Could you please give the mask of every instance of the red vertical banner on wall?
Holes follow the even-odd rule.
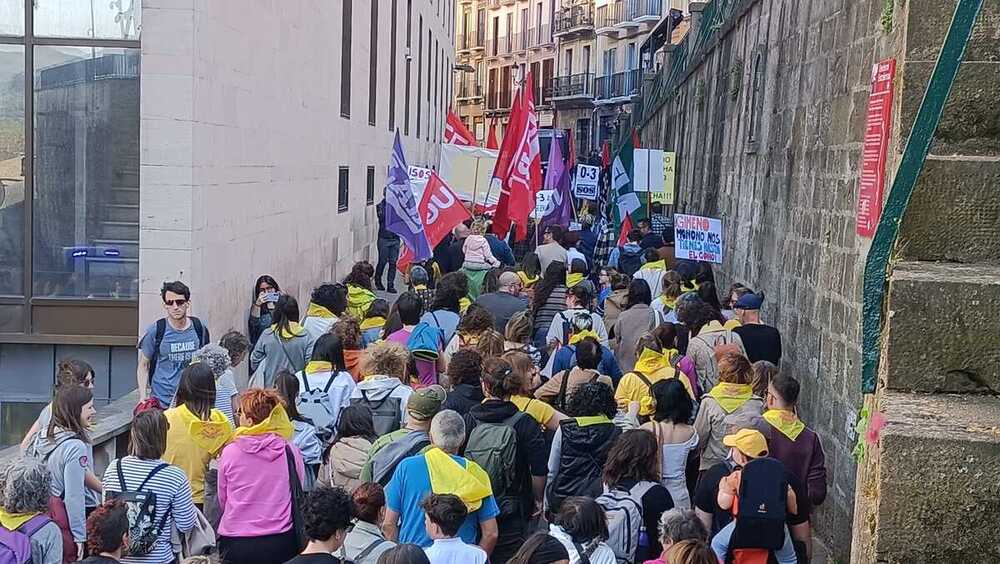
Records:
[[[882,210],[886,171],[887,152],[890,136],[893,90],[893,82],[896,66],[896,59],[888,59],[873,65],[871,77],[871,87],[865,125],[860,175],[856,227],[857,234],[863,237],[872,237],[876,229]]]

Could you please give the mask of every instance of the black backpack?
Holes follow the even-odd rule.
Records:
[[[757,549],[778,550],[783,546],[785,539],[787,493],[789,486],[786,469],[782,463],[776,459],[766,457],[753,460],[743,467],[740,487],[738,495],[738,511],[735,527],[729,547],[730,551],[738,549]]]
[[[143,490],[147,483],[159,472],[170,465],[166,463],[162,463],[154,467],[142,481],[136,489],[130,490],[127,486],[122,468],[123,460],[119,459],[117,467],[117,475],[120,492],[109,492],[108,497],[112,499],[121,499],[126,506],[129,525],[128,536],[129,541],[126,553],[130,556],[143,556],[150,553],[159,537],[165,527],[167,519],[171,512],[172,505],[168,507],[159,523],[155,522],[157,510],[157,493]]]
[[[363,398],[353,398],[349,401],[352,405],[357,404],[361,404],[367,406],[372,411],[373,417],[374,428],[376,435],[381,436],[400,429],[400,421],[403,407],[399,398],[392,395],[392,391],[396,389],[399,385],[391,388],[381,400],[373,400],[368,397],[367,390],[359,390]]]
[[[618,262],[620,271],[630,276],[632,276],[642,267],[643,261],[642,251],[632,252],[623,248],[620,252]]]
[[[165,318],[160,318],[156,323],[155,329],[153,355],[149,360],[149,368],[148,372],[151,383],[157,365],[160,348],[166,331],[167,321]],[[199,349],[209,343],[210,337],[208,330],[203,324],[199,318],[191,316],[190,319],[197,335],[199,339]]]

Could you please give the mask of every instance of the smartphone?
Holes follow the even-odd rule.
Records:
[[[280,294],[279,292],[268,292],[265,296],[264,301],[267,302],[273,302],[271,303],[278,301]]]

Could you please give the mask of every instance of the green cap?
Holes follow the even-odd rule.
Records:
[[[442,405],[445,400],[447,395],[445,389],[441,386],[436,384],[415,390],[409,398],[407,405],[407,410],[410,416],[417,420],[424,421],[432,419],[440,410]]]

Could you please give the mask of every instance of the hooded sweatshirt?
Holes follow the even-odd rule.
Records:
[[[353,492],[362,482],[359,478],[372,443],[364,437],[356,436],[338,440],[331,448],[328,462],[324,467],[322,473],[325,482],[331,485],[343,487],[349,493]]]
[[[399,398],[399,428],[403,427],[406,422],[406,406],[409,398],[413,391],[411,387],[402,383],[398,378],[381,375],[375,375],[358,384],[351,396],[351,403],[367,402],[370,407],[372,403],[379,403],[387,397]]]
[[[218,535],[232,537],[255,537],[285,532],[291,529],[291,489],[285,448],[290,447],[300,481],[305,477],[302,456],[289,440],[295,431],[283,409],[278,405],[267,419],[253,427],[237,429],[234,440],[223,449],[218,468],[218,499],[222,517],[218,530]]]
[[[43,460],[52,475],[51,495],[62,498],[66,506],[71,532],[76,542],[81,543],[86,541],[86,508],[84,478],[87,471],[94,473],[93,462],[93,449],[91,445],[76,437],[74,433],[57,427],[53,438],[49,439],[46,432],[39,433],[34,446],[34,453]]]
[[[185,404],[163,412],[169,423],[167,435],[167,447],[162,458],[165,462],[175,465],[185,472],[190,482],[194,503],[199,504],[204,503],[205,475],[210,460],[215,457],[233,431],[228,419],[220,410],[211,409],[209,421],[201,421]]]
[[[264,387],[273,387],[277,372],[282,369],[286,369],[293,373],[302,370],[312,356],[314,342],[307,331],[299,324],[294,322],[290,324],[289,332],[282,331],[279,339],[277,328],[273,326],[264,332],[254,347],[250,357],[250,372],[263,371],[263,379]]]
[[[352,284],[348,284],[348,301],[347,312],[359,320],[364,319],[371,304],[376,298],[375,294],[370,290]]]

